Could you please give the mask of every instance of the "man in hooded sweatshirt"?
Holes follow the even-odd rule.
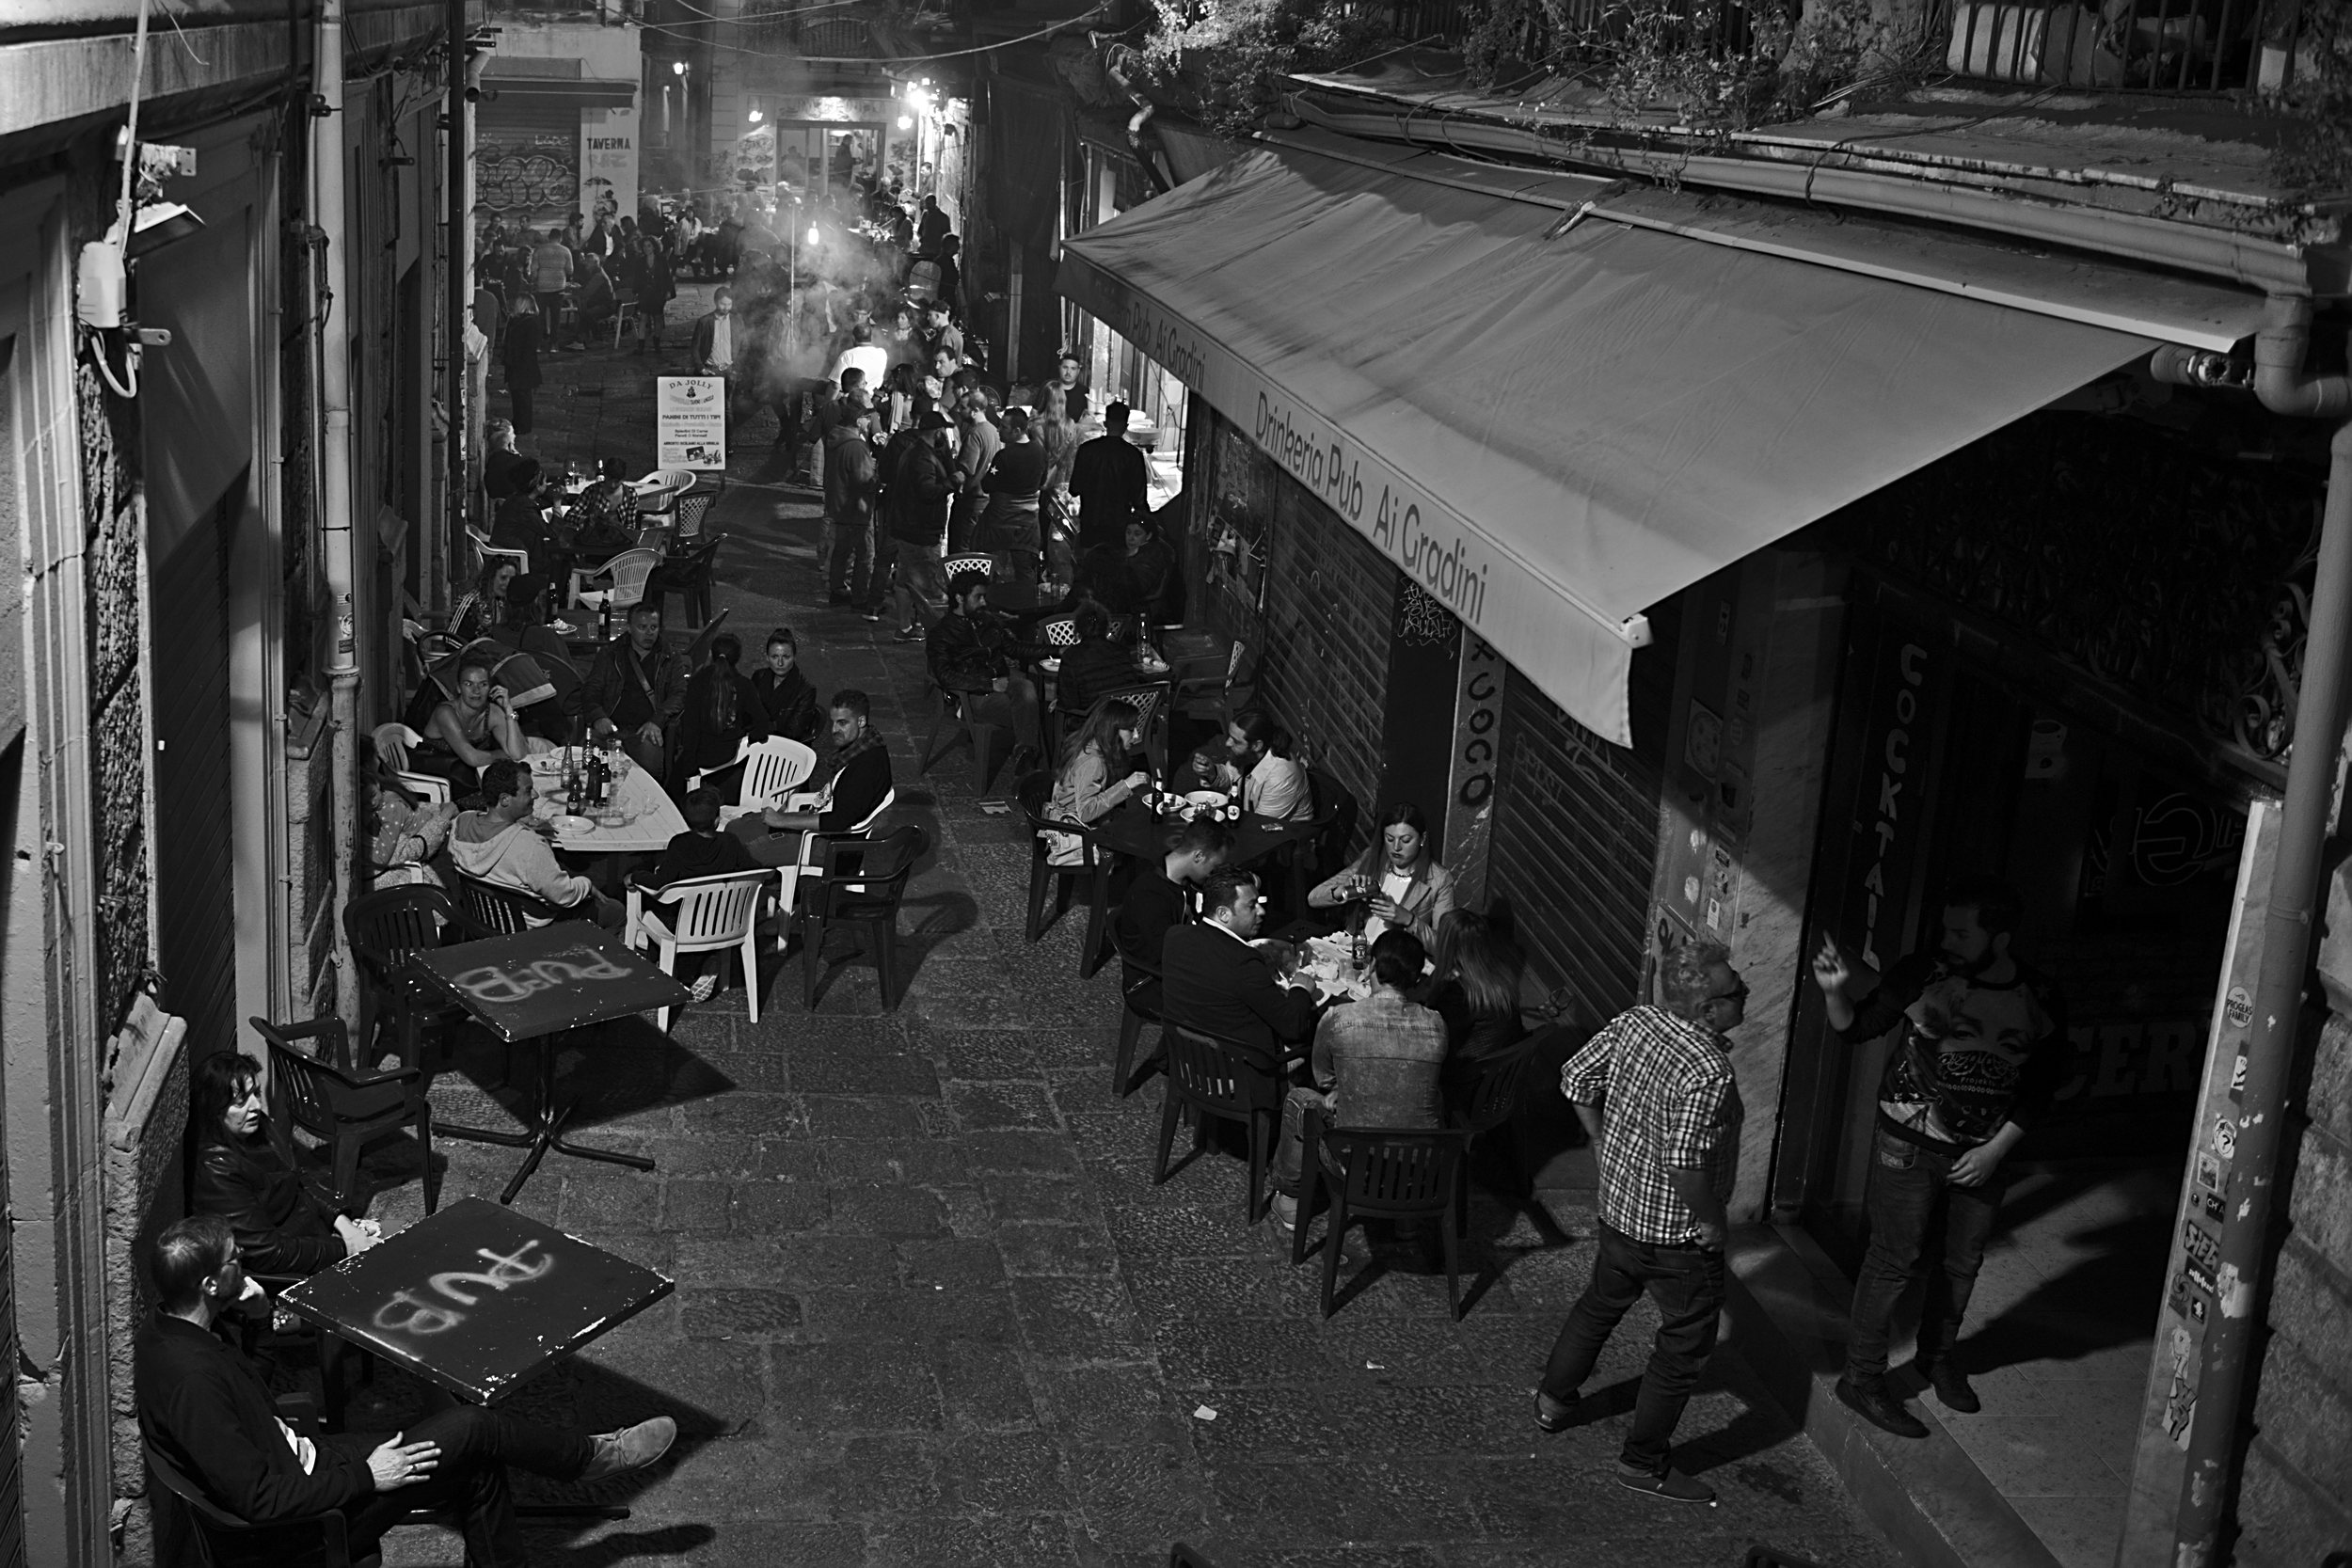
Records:
[[[489,765],[482,773],[483,793],[488,803],[484,809],[461,813],[453,823],[448,849],[458,871],[478,880],[524,893],[549,904],[586,915],[609,931],[620,931],[625,918],[625,905],[599,893],[586,878],[564,873],[539,824],[532,817],[533,788],[528,772],[512,759],[502,759]]]

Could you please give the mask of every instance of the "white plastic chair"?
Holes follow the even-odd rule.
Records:
[[[722,807],[723,820],[778,805],[786,794],[808,779],[815,770],[817,760],[815,751],[802,742],[775,736],[754,743],[748,737],[739,745],[737,756],[720,768],[696,771],[689,781],[689,790],[699,786],[707,777],[741,764],[744,770],[736,801]]]
[[[600,569],[574,569],[570,602],[599,610],[609,607],[617,615],[642,601],[647,580],[663,557],[660,550],[634,547],[611,558]],[[612,587],[605,590],[585,590],[581,584],[598,578],[610,578]]]
[[[527,574],[531,570],[529,554],[526,550],[495,546],[485,532],[469,525],[465,530],[480,555],[485,558],[506,558],[515,560],[518,573]]]
[[[766,869],[682,880],[650,892],[632,885],[627,896],[627,940],[632,948],[657,947],[659,966],[667,974],[674,974],[678,954],[735,949],[739,956],[750,1020],[756,1022],[759,1015],[756,927],[765,897],[778,883],[777,872]],[[645,907],[648,901],[675,909],[668,921]],[[660,1009],[659,1027],[667,1033],[673,1008]]]

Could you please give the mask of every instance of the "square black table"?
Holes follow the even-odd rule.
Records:
[[[537,1098],[532,1132],[521,1134],[452,1125],[436,1125],[441,1135],[526,1148],[529,1152],[499,1200],[510,1205],[550,1148],[570,1156],[648,1171],[656,1167],[649,1158],[573,1144],[561,1135],[572,1109],[555,1101],[555,1039],[619,1018],[689,1003],[689,990],[597,927],[581,922],[557,922],[532,930],[415,953],[410,962],[422,981],[444,993],[507,1044],[532,1042],[537,1056]]]
[[[357,1347],[390,1360],[466,1402],[489,1405],[548,1366],[672,1293],[674,1280],[497,1204],[470,1196],[429,1215],[378,1245],[287,1289],[278,1305]]]

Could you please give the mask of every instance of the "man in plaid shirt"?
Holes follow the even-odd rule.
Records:
[[[1661,1319],[1616,1473],[1621,1485],[1671,1501],[1712,1503],[1713,1490],[1669,1465],[1669,1438],[1715,1344],[1724,1293],[1725,1199],[1730,1191],[1741,1112],[1724,1033],[1741,1022],[1747,991],[1721,943],[1690,941],[1666,954],[1660,980],[1662,1006],[1635,1006],[1612,1021],[1563,1066],[1561,1085],[1599,1152],[1600,1222],[1593,1277],[1561,1330],[1537,1393],[1536,1424],[1548,1433],[1573,1425],[1581,1386],[1618,1322],[1646,1289]]]

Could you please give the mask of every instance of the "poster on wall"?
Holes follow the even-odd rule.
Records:
[[[537,228],[562,225],[578,207],[580,148],[578,135],[485,123],[478,133],[476,160],[478,202],[510,225]]]
[[[615,223],[620,215],[634,215],[637,208],[638,163],[638,111],[633,107],[580,110],[580,208],[592,220],[600,216]]]
[[[726,464],[725,382],[718,376],[665,376],[657,378],[656,467],[724,470]]]

